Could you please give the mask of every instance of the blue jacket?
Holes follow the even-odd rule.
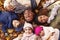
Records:
[[[17,32],[21,32],[23,29],[24,24],[22,24],[17,27],[19,28],[15,28],[16,33]]]
[[[3,32],[7,32],[5,31],[9,28],[13,28],[12,24],[12,20],[17,19],[18,19],[18,17],[15,13],[11,12],[3,11],[4,12],[0,12],[0,21],[3,25],[2,28]]]

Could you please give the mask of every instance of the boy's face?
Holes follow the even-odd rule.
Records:
[[[28,10],[27,10],[24,12],[24,16],[25,20],[29,22],[33,20],[33,12]]]
[[[27,26],[24,30],[26,34],[31,34],[32,32],[32,28],[28,27]]]
[[[44,31],[43,30],[40,32],[40,36],[44,36]]]
[[[12,24],[13,24],[14,27],[18,27],[20,23],[18,20],[13,20]]]
[[[42,15],[40,16],[38,16],[38,21],[41,23],[46,23],[48,19],[48,16]]]

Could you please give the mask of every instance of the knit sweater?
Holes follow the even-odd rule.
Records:
[[[25,33],[24,33],[22,37],[17,36],[19,37],[16,38],[12,40],[41,40],[40,37],[39,37],[32,33],[28,35]]]

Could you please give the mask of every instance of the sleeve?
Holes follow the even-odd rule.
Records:
[[[50,32],[54,32],[54,28],[52,27],[50,27],[49,30]]]
[[[43,38],[43,39],[47,39],[46,40],[50,38],[51,35],[53,35],[52,32],[53,34],[54,30],[52,27],[46,27],[45,30],[46,28],[45,32],[46,30],[45,35]],[[47,33],[48,33],[48,34],[47,35]]]
[[[54,40],[58,40],[59,38],[59,29],[55,29],[55,32],[53,36],[54,38]]]
[[[60,6],[59,4],[55,4],[53,10],[52,8],[50,16],[47,22],[50,23],[54,18],[57,14],[57,12]]]
[[[11,14],[8,18],[9,23],[8,24],[8,28],[12,28],[12,21]]]

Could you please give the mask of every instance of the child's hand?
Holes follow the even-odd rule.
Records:
[[[12,23],[15,28],[17,28],[19,26],[20,22],[17,20],[13,20],[13,22]]]

